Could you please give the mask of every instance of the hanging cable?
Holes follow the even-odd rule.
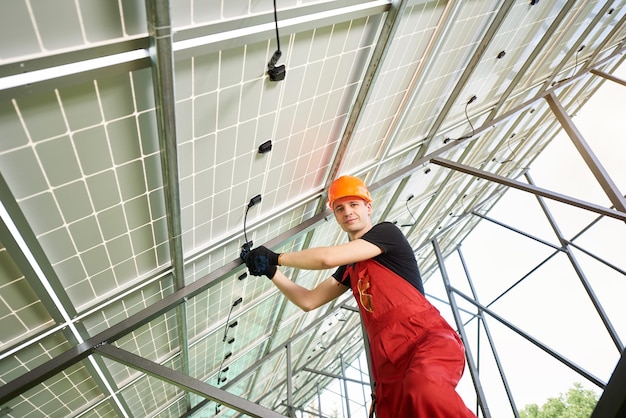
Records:
[[[250,208],[262,201],[262,197],[259,193],[251,199],[248,204],[245,211],[243,223],[244,243],[241,247],[241,251],[240,255],[241,259],[245,261],[246,256],[250,251],[253,245],[253,242],[248,240],[246,227],[248,212]]]
[[[552,83],[552,86],[554,86],[570,79],[575,76],[577,70],[579,53],[585,48],[585,45],[581,45],[575,54],[575,65],[573,69],[572,75],[559,80]]]
[[[233,302],[229,311],[227,318],[225,329],[224,328],[223,342],[226,342],[228,329],[229,329],[229,325],[228,325],[232,312],[233,308],[235,307],[242,302],[242,297],[239,297],[238,299]]]
[[[474,136],[475,132],[475,130],[468,115],[467,110],[469,105],[474,102],[477,98],[477,96],[473,95],[468,101],[465,106],[464,111],[465,116],[467,121],[470,126],[471,130],[471,134],[466,135],[458,138],[445,138],[443,142],[446,144],[450,141],[454,140],[457,141],[468,139]]]
[[[278,26],[278,21],[276,0],[273,1],[274,7],[274,15],[277,45],[277,49],[268,63],[268,70],[267,72],[271,81],[280,81],[285,78],[286,72],[285,65],[276,66],[276,64],[280,58],[282,54],[280,47],[280,40]]]

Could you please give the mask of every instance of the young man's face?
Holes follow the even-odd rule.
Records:
[[[371,220],[370,216],[372,212],[372,205],[360,198],[348,196],[336,200],[333,204],[333,212],[337,221],[341,228],[353,238],[357,238],[371,228]]]

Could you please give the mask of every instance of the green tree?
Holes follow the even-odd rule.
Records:
[[[557,398],[550,398],[540,407],[535,404],[531,404],[524,407],[520,412],[520,418],[589,418],[593,411],[598,401],[598,395],[591,390],[584,389],[580,383],[574,383],[574,387],[568,390],[567,394],[562,394]]]

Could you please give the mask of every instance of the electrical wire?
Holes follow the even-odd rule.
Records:
[[[249,242],[247,236],[246,225],[248,213],[251,206],[252,205],[247,205],[244,216],[243,224],[244,242],[244,246],[248,247],[252,247],[248,245]]]
[[[244,240],[246,240],[242,246],[242,252],[247,253],[252,247],[252,242],[248,240],[247,234],[247,230],[246,226],[248,213],[250,208],[261,202],[262,197],[259,193],[251,199],[247,205],[244,216],[243,225]],[[242,256],[243,259],[243,253]]]
[[[280,52],[280,44],[279,33],[278,24],[277,9],[277,5],[276,0],[273,1],[274,9],[275,29],[276,30],[277,50],[278,51]]]
[[[406,201],[405,204],[407,210],[411,216],[414,222],[416,222],[417,221],[415,217],[411,211],[409,207],[408,202],[410,199]]]
[[[234,307],[241,303],[242,301],[242,297],[240,297],[232,304],[228,314],[224,331],[223,342],[226,342],[229,325],[230,318]]]
[[[444,144],[447,143],[452,140],[457,141],[468,139],[474,136],[475,132],[475,130],[473,124],[472,124],[467,111],[469,105],[476,100],[476,96],[472,96],[468,102],[466,104],[464,109],[464,113],[467,121],[470,126],[471,130],[471,134],[466,135],[458,138],[448,138],[444,139]]]

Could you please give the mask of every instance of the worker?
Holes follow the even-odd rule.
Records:
[[[455,389],[465,367],[464,347],[458,335],[430,302],[425,298],[422,282],[413,250],[404,235],[397,226],[389,222],[372,225],[371,217],[373,209],[371,196],[365,184],[358,177],[342,176],[334,181],[329,188],[328,203],[338,224],[348,234],[349,242],[334,246],[310,248],[295,252],[276,253],[263,246],[241,253],[251,275],[268,277],[289,300],[305,311],[317,308],[338,297],[350,288],[359,307],[370,346],[370,357],[375,388],[374,403],[377,418],[475,417],[462,400]],[[305,288],[292,281],[279,270],[278,266],[315,270],[337,268],[332,275],[312,289]]]

